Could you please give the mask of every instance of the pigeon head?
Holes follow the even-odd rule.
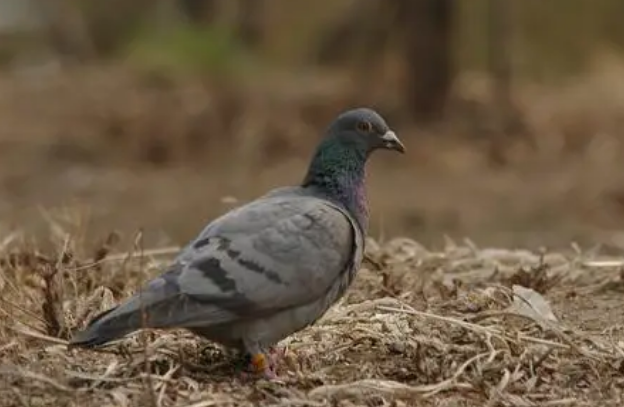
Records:
[[[359,108],[344,112],[335,119],[328,127],[326,135],[319,145],[310,164],[302,186],[317,191],[343,204],[356,218],[365,231],[367,227],[368,215],[365,187],[365,165],[372,152],[382,149],[405,153],[405,147],[379,114],[369,108]]]
[[[368,108],[359,108],[347,111],[338,116],[329,127],[327,134],[328,138],[334,139],[334,144],[353,149],[367,157],[374,151],[380,149],[392,150],[401,153],[405,153],[405,147],[379,114],[373,110]]]

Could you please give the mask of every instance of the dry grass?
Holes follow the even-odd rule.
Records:
[[[93,255],[84,252],[69,235],[58,232],[57,255],[47,258],[17,238],[4,240],[0,276],[0,322],[0,405],[43,406],[229,406],[233,405],[316,406],[536,406],[621,405],[623,398],[624,341],[619,318],[611,318],[606,309],[584,308],[583,298],[611,298],[621,289],[620,260],[602,259],[575,251],[565,254],[476,248],[470,241],[458,246],[449,240],[443,252],[431,252],[410,239],[397,238],[381,244],[369,239],[366,262],[348,296],[315,325],[283,341],[289,352],[278,370],[283,382],[245,381],[237,374],[236,357],[183,331],[143,332],[101,351],[66,350],[67,333],[134,290],[144,280],[162,270],[167,260],[178,249],[140,250],[140,234],[131,251],[111,250],[117,238],[109,236]],[[553,303],[558,322],[518,314],[513,307],[512,284],[523,284],[540,292]]]

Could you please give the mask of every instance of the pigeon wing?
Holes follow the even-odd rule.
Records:
[[[324,199],[294,194],[272,194],[236,209],[215,220],[190,244],[185,248],[168,271],[150,282],[136,294],[114,309],[95,318],[86,330],[78,334],[72,343],[96,346],[141,328],[203,327],[263,316],[282,310],[307,304],[321,298],[339,278],[362,259],[362,235],[356,223],[344,209]]]
[[[361,234],[356,224],[348,213],[340,207],[324,199],[301,196],[273,196],[259,201],[216,222],[204,235],[200,237],[180,259],[185,265],[177,280],[180,292],[198,302],[216,305],[224,314],[241,318],[251,318],[269,314],[280,310],[301,306],[317,300],[325,294],[343,273],[349,272],[354,263],[354,257],[361,256]],[[184,325],[202,322],[186,315]]]

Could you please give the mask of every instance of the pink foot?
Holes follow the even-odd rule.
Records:
[[[275,372],[275,370],[277,359],[276,353],[272,348],[266,353],[258,353],[251,356],[251,362],[249,368],[250,372],[245,371],[241,372],[242,377],[245,381],[259,375],[263,376],[265,379],[273,381],[280,379]]]

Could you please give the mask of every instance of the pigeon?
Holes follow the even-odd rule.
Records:
[[[273,354],[279,341],[316,322],[335,303],[341,298],[353,280],[362,262],[369,217],[365,184],[365,165],[372,152],[382,149],[405,153],[405,146],[377,112],[368,108],[356,108],[342,113],[329,125],[312,158],[305,176],[299,185],[276,188],[256,199],[230,211],[212,221],[182,249],[163,274],[150,281],[134,295],[119,305],[94,317],[83,330],[73,335],[69,347],[96,348],[143,328],[163,329],[181,328],[226,347],[240,351],[248,357],[252,371],[269,379],[277,379]]]

